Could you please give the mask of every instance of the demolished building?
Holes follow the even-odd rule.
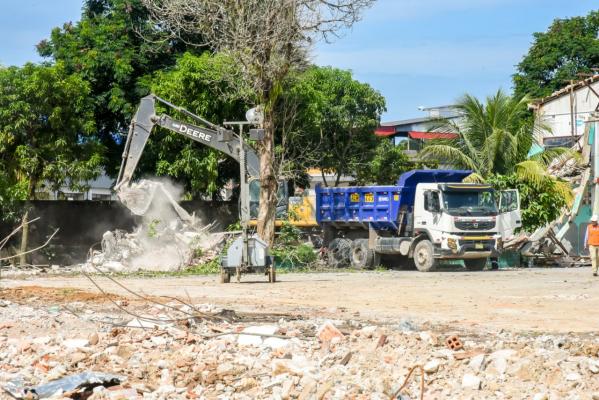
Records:
[[[599,145],[597,124],[599,120],[599,74],[580,81],[573,83],[554,93],[531,104],[530,108],[534,111],[536,124],[535,131],[537,144],[531,150],[531,156],[545,148],[562,147],[569,148],[580,154],[580,159],[560,157],[549,166],[549,171],[553,176],[568,181],[572,186],[574,197],[573,205],[564,211],[557,220],[529,235],[519,237],[513,247],[519,250],[526,257],[547,258],[568,256],[565,262],[571,264],[580,262],[578,258],[587,254],[583,243],[587,224],[592,214],[599,214],[599,160],[596,156],[599,152]]]

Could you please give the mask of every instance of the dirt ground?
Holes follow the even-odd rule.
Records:
[[[244,275],[241,283],[219,284],[216,276],[201,276],[174,278],[119,278],[120,282],[134,291],[154,296],[174,296],[199,302],[205,302],[241,311],[298,312],[343,318],[360,317],[379,321],[407,319],[420,323],[440,324],[469,329],[480,327],[518,331],[533,331],[559,333],[572,332],[595,332],[599,324],[599,278],[592,277],[589,267],[568,269],[526,269],[502,271],[421,273],[409,271],[279,274],[277,284],[268,284],[264,276]],[[95,294],[99,290],[84,276],[67,277],[35,277],[24,280],[1,279],[0,288],[34,287],[26,290],[27,293],[43,292],[38,287],[79,289]],[[105,278],[97,277],[98,283],[107,292],[127,296],[132,296]]]

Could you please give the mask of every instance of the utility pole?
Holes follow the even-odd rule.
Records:
[[[239,142],[240,186],[240,217],[242,241],[242,255],[241,264],[236,267],[236,277],[238,284],[241,279],[241,273],[250,266],[249,253],[248,227],[250,218],[250,202],[249,183],[247,180],[246,155],[243,129],[245,125],[261,125],[262,121],[259,109],[251,109],[246,114],[247,121],[225,121],[222,125],[229,126],[238,126]],[[250,129],[250,138],[255,130]]]

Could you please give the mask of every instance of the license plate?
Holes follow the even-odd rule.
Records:
[[[484,247],[485,246],[481,243],[476,243],[475,245],[475,249],[483,249]]]
[[[357,193],[351,193],[350,196],[350,202],[359,202],[359,194]]]
[[[369,203],[373,203],[374,201],[374,197],[373,193],[366,193],[364,199],[365,199],[364,201]]]

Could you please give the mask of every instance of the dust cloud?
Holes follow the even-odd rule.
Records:
[[[191,215],[178,204],[185,190],[168,179],[144,179],[129,186],[120,188],[117,193],[119,199],[132,213],[141,217],[141,224],[131,233],[118,230],[104,232],[102,239],[102,251],[95,251],[83,268],[90,270],[98,269],[108,272],[161,271],[176,271],[188,266],[199,257],[205,258],[222,244],[225,235],[212,232],[214,226],[198,219],[195,215]]]

